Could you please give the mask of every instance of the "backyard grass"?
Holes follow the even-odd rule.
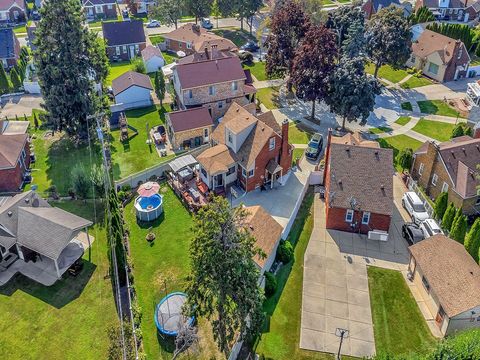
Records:
[[[427,114],[431,114],[455,117],[459,114],[457,110],[452,107],[448,104],[441,100],[427,100],[423,101],[419,101],[417,102],[421,112]]]
[[[371,305],[377,355],[388,352],[391,355],[401,355],[424,354],[434,346],[436,341],[431,334],[425,321],[401,273],[394,270],[383,269],[375,267],[367,267],[368,274]]]
[[[257,98],[266,108],[270,110],[275,109],[279,107],[278,100],[278,92],[279,88],[277,87],[266,87],[268,88],[264,88],[258,89],[256,94]]]
[[[19,274],[5,286],[0,287],[0,311],[2,318],[0,329],[2,336],[0,351],[0,358],[6,359],[106,359],[109,343],[106,330],[113,324],[118,323],[110,279],[104,279],[108,272],[107,246],[105,233],[101,217],[103,213],[99,202],[96,210],[99,217],[96,225],[90,228],[89,233],[95,238],[91,250],[91,262],[88,261],[88,251],[84,257],[85,261],[83,271],[76,277],[65,275],[51,287],[43,286]],[[51,204],[89,219],[93,221],[93,201],[85,204],[81,201],[67,201]]]
[[[432,138],[437,140],[443,142],[450,140],[452,133],[453,129],[455,126],[454,124],[437,121],[428,120],[421,118],[412,130],[416,132]]]
[[[132,70],[132,64],[128,61],[124,61],[120,62],[110,63],[110,68],[109,73],[105,81],[106,85],[109,86],[112,84],[113,79],[114,79],[127,72],[131,70]]]
[[[412,111],[413,111],[412,104],[409,102],[403,102],[402,104],[401,102],[401,107],[403,110]]]
[[[405,78],[408,74],[406,70],[402,69],[395,70],[391,66],[387,65],[384,65],[379,68],[378,73],[378,77],[381,78],[385,79],[393,83],[397,83],[401,80]],[[366,66],[366,72],[373,75],[374,73],[375,68],[374,64],[370,63],[369,62]]]
[[[377,139],[380,144],[382,148],[389,148],[393,149],[394,161],[394,165],[397,171],[401,172],[402,170],[398,163],[397,158],[400,151],[406,148],[410,148],[414,151],[419,148],[422,144],[422,142],[403,134],[399,135]]]
[[[193,220],[171,189],[164,183],[161,188],[164,212],[160,218],[150,223],[137,223],[133,201],[126,206],[124,214],[130,231],[130,241],[131,257],[134,265],[135,287],[143,314],[141,326],[145,351],[149,359],[171,359],[174,348],[174,344],[165,342],[158,336],[154,318],[155,305],[165,296],[164,279],[166,282],[167,292],[184,291],[185,287],[184,280],[189,270],[189,251],[190,241],[193,235],[191,228]],[[216,346],[213,342],[208,324],[200,319],[199,326],[201,351],[192,358],[203,359],[220,358],[216,352]],[[155,233],[156,237],[154,241],[150,243],[144,239],[149,232]]]
[[[294,148],[292,156],[292,166],[296,166],[297,164],[297,159],[300,160],[303,156],[304,153],[306,149],[300,148]]]
[[[290,144],[308,144],[309,141],[311,137],[314,133],[315,131],[307,126],[300,122],[294,122],[289,125],[289,132],[288,136]]]
[[[435,82],[423,76],[416,76],[414,75],[405,82],[400,85],[403,89],[408,89],[431,85]]]
[[[410,122],[411,121],[411,117],[407,116],[401,116],[394,122],[399,125],[404,126]]]
[[[170,64],[174,62],[178,59],[178,56],[175,54],[171,52],[169,52],[163,51],[162,53],[163,59],[164,57],[165,63],[166,65]]]
[[[242,65],[245,66],[243,67],[249,69],[252,75],[259,81],[264,81],[270,79],[267,76],[265,68],[265,62],[252,62],[254,63]]]
[[[165,41],[164,37],[160,35],[151,35],[150,37],[149,35],[150,42],[151,40],[152,45],[156,45]]]
[[[221,29],[215,29],[211,31],[218,35],[230,40],[238,47],[244,45],[247,41],[252,40],[256,40],[254,36],[250,35],[246,30],[241,31],[243,30],[232,28],[225,28]]]
[[[369,132],[372,134],[381,134],[387,132],[391,132],[392,130],[392,128],[384,126],[379,126],[381,127],[374,127],[369,129]]]
[[[27,25],[18,25],[13,28],[13,32],[16,34],[25,34],[27,33],[26,26]]]
[[[171,110],[167,104],[162,108],[152,106],[140,109],[130,110],[126,111],[126,115],[129,127],[129,140],[122,143],[120,140],[120,130],[111,130],[111,146],[113,165],[114,180],[120,179],[170,159],[175,155],[160,158],[153,144],[149,146],[146,142],[148,138],[147,129],[147,123],[150,130],[154,126],[164,124],[165,120],[165,113]],[[139,134],[134,134],[135,129]]]

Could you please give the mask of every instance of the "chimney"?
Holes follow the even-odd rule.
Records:
[[[280,166],[284,169],[283,174],[285,175],[291,167],[293,152],[294,151],[290,151],[290,146],[288,142],[289,123],[288,119],[284,119],[281,126],[281,145],[279,157],[279,162]]]
[[[204,52],[205,50],[205,54],[206,60],[209,60],[209,52],[207,47],[205,47]]]

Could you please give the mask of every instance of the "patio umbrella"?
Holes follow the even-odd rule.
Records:
[[[154,195],[158,193],[160,186],[158,183],[154,182],[146,182],[139,187],[137,191],[138,194],[143,197],[149,197]]]

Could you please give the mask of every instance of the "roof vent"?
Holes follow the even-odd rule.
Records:
[[[12,211],[8,211],[7,214],[10,218],[13,214],[13,212]]]
[[[453,150],[451,152],[452,157],[455,158],[455,154]]]
[[[249,229],[253,231],[254,229],[253,225],[250,224],[249,227]]]
[[[383,184],[379,187],[383,190],[384,190],[384,186]]]
[[[29,204],[28,203],[30,202],[30,199],[29,198],[25,198],[25,203]]]
[[[32,202],[32,207],[39,207],[39,200],[38,198],[34,198]]]

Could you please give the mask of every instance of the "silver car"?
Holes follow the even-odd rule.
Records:
[[[430,218],[425,220],[421,223],[420,228],[422,231],[426,239],[427,238],[433,236],[437,234],[444,234],[438,223],[433,219]]]

